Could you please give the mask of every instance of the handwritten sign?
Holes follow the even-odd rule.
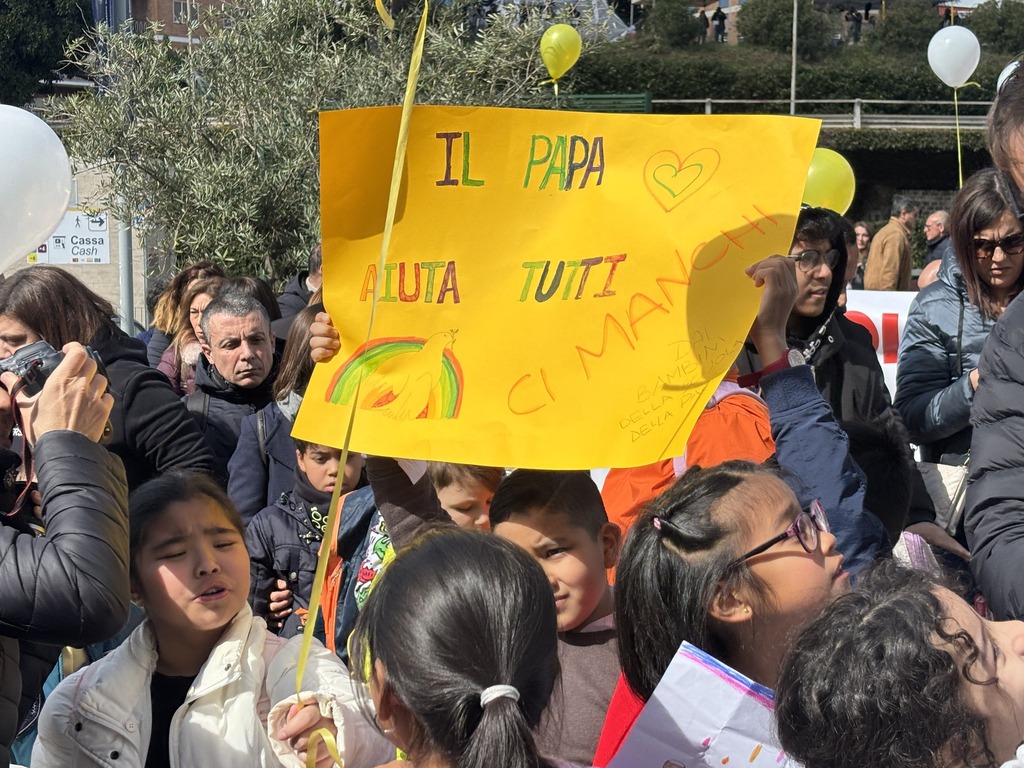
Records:
[[[483,108],[416,107],[412,115],[407,157],[390,251],[383,266],[378,262],[399,118],[397,107],[353,110],[321,114],[321,194],[326,305],[343,337],[338,357],[316,368],[294,434],[319,443],[340,444],[351,408],[357,409],[351,448],[368,453],[483,464],[551,468],[638,465],[681,453],[694,420],[735,358],[756,311],[759,294],[742,270],[759,259],[789,248],[818,121],[779,117],[695,117],[611,115]],[[367,329],[373,304],[377,311],[369,339]]]
[[[639,765],[654,768],[721,768],[725,766],[759,766],[763,768],[793,768],[799,766],[777,747],[773,717],[774,695],[770,689],[756,683],[690,644],[684,642],[608,768],[634,768]]]

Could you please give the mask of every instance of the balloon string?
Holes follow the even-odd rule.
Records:
[[[383,268],[389,250],[401,184],[402,171],[405,162],[410,120],[422,61],[429,10],[429,0],[423,0],[423,11],[417,31],[411,56],[401,114],[386,217],[384,225],[379,266]],[[341,483],[337,483],[332,495],[329,514],[325,526],[325,536],[321,543],[313,588],[296,670],[296,691],[300,693],[313,637],[313,632],[320,606],[320,599],[325,580],[327,566],[336,542],[341,510]],[[320,733],[320,739],[312,738],[307,750],[307,766],[314,765],[321,741],[336,762],[343,766],[335,743],[325,737],[330,733]],[[340,465],[344,467],[347,460],[362,377],[361,371],[348,421]],[[367,331],[367,339],[371,337],[380,288],[379,284],[375,289]],[[380,14],[386,26],[393,27],[393,21],[386,11]],[[378,12],[384,10],[380,0],[376,0]]]
[[[954,88],[955,123],[957,147],[958,173],[959,187],[963,187],[963,173],[962,156],[961,133],[959,119],[958,96],[958,88]]]
[[[555,109],[557,110],[559,107],[559,97],[558,80],[552,80],[554,90],[555,100]]]
[[[333,734],[327,728],[320,728],[313,732],[309,739],[307,747],[307,756],[305,764],[306,768],[316,768],[318,747],[322,744],[337,766],[344,766],[344,761],[339,753],[336,740]]]

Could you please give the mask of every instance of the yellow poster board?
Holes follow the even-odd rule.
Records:
[[[561,469],[638,465],[681,454],[695,419],[736,357],[756,312],[759,293],[742,269],[768,255],[788,252],[819,122],[779,117],[612,115],[548,111],[426,106],[414,108],[392,240],[385,264],[378,264],[401,109],[380,107],[321,114],[321,192],[325,302],[343,341],[341,351],[331,362],[316,366],[293,434],[318,443],[341,446],[351,408],[356,407],[351,449],[372,454],[490,465]],[[371,333],[366,335],[376,294],[376,312]]]

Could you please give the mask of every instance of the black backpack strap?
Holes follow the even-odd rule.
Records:
[[[266,418],[264,410],[260,409],[256,414],[258,444],[260,455],[264,468],[268,468],[268,457],[266,447]]]
[[[200,430],[205,433],[207,428],[210,396],[204,391],[197,388],[186,398],[186,405],[187,409],[200,426]]]

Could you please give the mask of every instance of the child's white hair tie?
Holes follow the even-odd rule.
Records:
[[[519,692],[514,686],[508,685],[493,685],[483,690],[480,695],[480,704],[482,708],[492,701],[501,698],[510,698],[517,703],[520,698]]]

